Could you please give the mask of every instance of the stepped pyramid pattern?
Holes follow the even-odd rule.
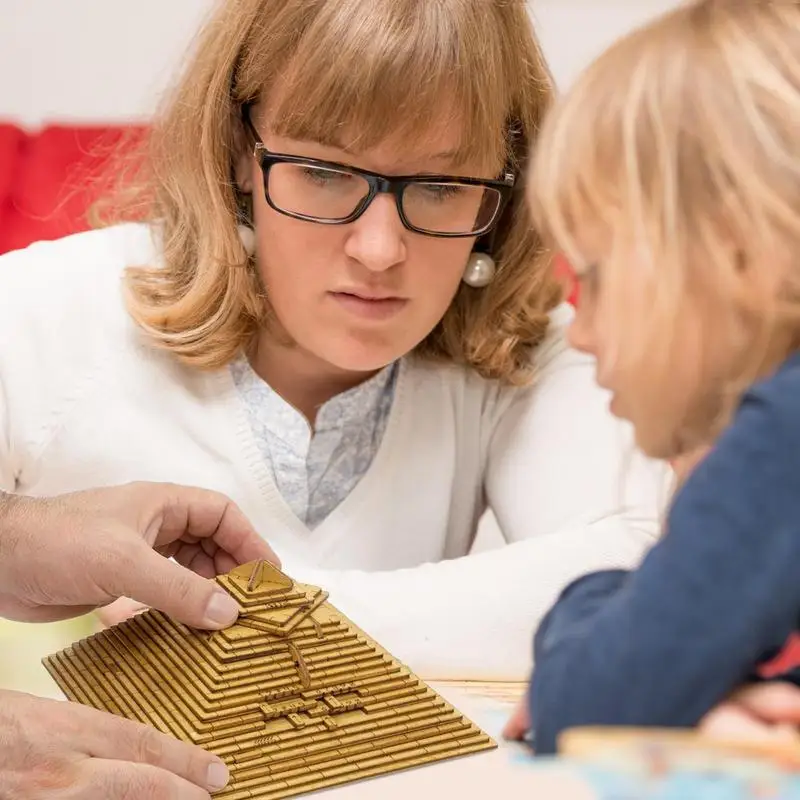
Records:
[[[231,772],[231,783],[215,797],[231,800],[286,798],[340,784],[497,747],[493,741],[327,602],[327,594],[319,588],[296,583],[266,562],[253,562],[216,579],[239,602],[242,612],[237,624],[222,632],[199,632],[173,621],[158,611],[145,612],[44,659],[45,667],[69,699],[136,720],[212,751],[224,759]]]

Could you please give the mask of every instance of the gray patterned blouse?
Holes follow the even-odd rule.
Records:
[[[245,404],[247,415],[261,454],[270,469],[279,492],[297,517],[312,529],[325,519],[348,495],[367,471],[380,445],[391,409],[396,379],[397,363],[388,366],[362,384],[332,398],[319,409],[313,431],[305,416],[287,402],[256,374],[245,357],[241,356],[231,366],[233,380]]]

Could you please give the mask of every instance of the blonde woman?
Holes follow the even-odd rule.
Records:
[[[638,445],[652,457],[681,460],[701,452],[671,506],[664,536],[634,572],[604,569],[570,584],[544,620],[535,638],[536,667],[530,692],[530,713],[538,752],[552,752],[563,730],[582,725],[705,726],[713,732],[774,738],[797,762],[797,695],[789,690],[741,689],[798,627],[800,616],[800,485],[798,478],[800,443],[800,275],[796,258],[800,244],[800,4],[793,2],[742,3],[738,0],[699,0],[685,5],[621,41],[593,64],[547,121],[536,157],[531,188],[537,220],[574,263],[583,283],[581,307],[569,332],[573,345],[596,358],[598,380],[613,392],[612,411],[633,424]]]
[[[552,94],[550,78],[523,3],[503,0],[228,0],[219,4],[201,33],[181,78],[156,121],[147,152],[123,178],[125,204],[115,226],[8,255],[0,261],[0,486],[44,495],[133,480],[168,480],[216,489],[233,497],[296,579],[323,586],[342,610],[425,677],[524,679],[530,669],[529,637],[540,616],[567,582],[594,568],[634,565],[657,534],[658,475],[633,456],[630,437],[608,414],[606,395],[594,387],[591,361],[566,347],[562,330],[571,317],[548,270],[547,258],[529,222],[522,169]],[[485,510],[493,511],[506,546],[469,555]]]

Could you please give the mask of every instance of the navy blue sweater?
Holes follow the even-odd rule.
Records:
[[[773,656],[797,627],[800,615],[800,353],[788,359],[777,373],[749,389],[731,424],[677,494],[669,515],[666,536],[649,552],[636,572],[606,571],[584,576],[567,588],[541,624],[534,641],[535,670],[529,695],[536,752],[553,753],[558,733],[570,727],[588,725],[691,726],[752,675],[755,666]]]

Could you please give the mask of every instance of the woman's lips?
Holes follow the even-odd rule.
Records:
[[[366,297],[346,292],[331,292],[330,296],[347,312],[364,319],[381,320],[389,319],[401,311],[409,301],[405,298],[396,297],[374,298]]]

